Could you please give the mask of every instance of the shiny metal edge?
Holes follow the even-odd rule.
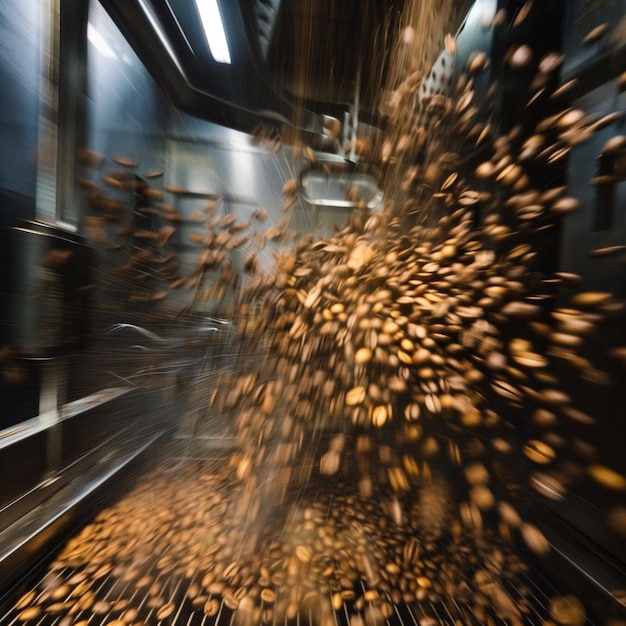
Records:
[[[119,388],[108,388],[101,390],[83,398],[73,401],[62,406],[60,412],[60,421],[67,419],[106,403],[132,391],[134,387],[123,387]],[[0,450],[9,446],[25,438],[38,433],[49,427],[49,425],[45,419],[41,419],[42,416],[37,416],[0,431]]]
[[[95,469],[92,476],[87,475],[83,481],[72,490],[68,488],[57,494],[23,517],[16,523],[0,533],[0,584],[4,584],[20,575],[19,568],[26,564],[24,557],[30,552],[35,553],[41,549],[41,538],[50,534],[54,534],[59,525],[63,525],[63,520],[84,501],[100,489],[117,474],[135,461],[164,435],[166,431],[160,431],[151,436],[142,446],[117,459],[103,472],[101,466]]]

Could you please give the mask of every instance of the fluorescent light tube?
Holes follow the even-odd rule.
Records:
[[[216,0],[196,0],[197,7],[209,46],[212,55],[215,61],[230,64],[231,60],[227,41],[218,5]]]

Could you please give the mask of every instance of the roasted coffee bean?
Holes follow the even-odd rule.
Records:
[[[609,23],[604,23],[597,26],[588,33],[584,38],[582,42],[585,45],[589,45],[596,42],[604,36],[608,31],[610,27]]]
[[[209,598],[205,603],[203,609],[206,616],[212,617],[216,615],[219,611],[220,606],[220,602],[215,598]]]
[[[549,615],[559,624],[570,626],[582,626],[586,621],[586,612],[580,600],[574,596],[570,595],[551,599],[549,606]]]
[[[275,593],[272,589],[268,588],[264,588],[261,592],[260,597],[262,601],[269,604],[273,604],[275,601],[276,597]]]
[[[589,467],[589,475],[597,482],[603,486],[613,490],[620,491],[626,490],[626,477],[611,469],[605,466],[597,464],[594,464]]]
[[[33,603],[36,597],[36,593],[33,589],[23,594],[20,598],[16,603],[14,607],[16,610],[20,610],[24,609]]]
[[[32,606],[27,608],[26,608],[21,611],[18,616],[18,620],[23,622],[32,621],[38,618],[41,614],[41,608],[37,606]]]
[[[95,614],[104,614],[109,612],[111,607],[110,603],[106,601],[102,600],[96,600],[91,607],[91,611]]]
[[[177,606],[172,602],[170,602],[165,604],[159,608],[156,614],[156,620],[164,620],[171,616],[174,612]]]

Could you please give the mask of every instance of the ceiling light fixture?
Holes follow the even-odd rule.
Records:
[[[231,59],[224,29],[218,5],[216,0],[195,0],[212,56],[216,62],[231,64]]]

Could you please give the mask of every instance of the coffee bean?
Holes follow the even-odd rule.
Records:
[[[353,406],[362,403],[365,399],[366,395],[366,391],[364,387],[360,386],[361,387],[356,387],[348,391],[346,395],[346,404],[349,406]]]
[[[166,600],[162,596],[156,595],[151,595],[146,602],[146,606],[150,608],[156,609],[160,609],[162,607],[166,604]]]
[[[24,609],[33,603],[36,597],[36,593],[33,589],[23,594],[20,598],[16,603],[14,607],[17,611]]]
[[[204,614],[210,617],[217,615],[220,607],[220,602],[215,598],[209,598],[205,603],[203,608]]]
[[[160,621],[166,619],[172,615],[176,609],[176,605],[172,602],[170,602],[165,604],[159,608],[156,614],[156,619]]]
[[[583,45],[590,45],[600,40],[608,31],[611,26],[607,23],[602,23],[594,28],[586,35],[582,41]]]
[[[268,604],[272,604],[274,603],[276,599],[276,595],[274,591],[272,589],[268,588],[264,588],[261,592],[260,597],[262,601]]]
[[[21,611],[18,616],[18,620],[23,622],[32,621],[36,619],[40,616],[41,612],[41,608],[37,606],[33,606],[26,608]]]
[[[102,600],[96,600],[91,607],[91,611],[95,614],[104,614],[109,612],[111,607],[110,603],[106,601]]]
[[[589,467],[589,475],[597,482],[606,488],[618,491],[622,491],[626,490],[626,477],[611,469],[605,466],[597,464],[594,464]]]
[[[596,307],[607,303],[611,301],[613,297],[613,294],[606,292],[583,292],[576,295],[572,298],[572,304],[576,306],[587,307]]]
[[[120,616],[120,620],[125,624],[131,624],[137,621],[139,614],[138,610],[134,608],[130,608],[122,613]]]
[[[536,440],[529,440],[524,446],[523,450],[525,455],[534,462],[540,464],[547,464],[552,462],[555,457],[555,453],[553,449],[542,441]]]
[[[534,525],[523,522],[520,528],[523,539],[529,549],[538,555],[544,556],[550,552],[550,546],[542,532]]]
[[[580,600],[574,596],[570,595],[551,599],[548,609],[551,617],[559,624],[571,626],[582,626],[586,621],[586,612]]]

